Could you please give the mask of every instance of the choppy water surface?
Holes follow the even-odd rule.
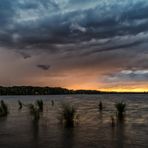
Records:
[[[38,96],[1,96],[0,99],[5,100],[9,107],[10,113],[7,118],[0,118],[0,148],[148,148],[148,95],[140,94],[126,94],[114,95],[107,94],[105,95],[72,95]],[[59,109],[61,102],[68,102],[76,107],[78,111],[79,121],[75,128],[71,129],[67,129],[59,125],[57,118],[58,118]],[[33,122],[28,110],[28,108],[24,108],[20,111],[18,108],[17,100],[21,100],[21,101],[26,104],[34,102],[38,99],[43,99],[45,105],[43,115],[42,115],[38,125]],[[116,127],[112,128],[111,123],[111,116],[115,114],[115,103],[124,100],[127,104],[126,118],[123,124],[118,123]],[[105,107],[102,113],[99,112],[97,105],[101,99]],[[53,108],[51,105],[51,100],[55,100],[55,105]]]

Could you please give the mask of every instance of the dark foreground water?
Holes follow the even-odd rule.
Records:
[[[111,95],[108,94],[104,95],[69,95],[47,96],[5,96],[7,97],[1,96],[0,99],[5,100],[9,107],[10,113],[7,118],[0,118],[0,148],[148,148],[148,95],[139,95],[135,94],[127,95],[123,94],[117,95]],[[75,128],[71,129],[67,129],[61,126],[57,120],[59,112],[59,107],[62,102],[68,102],[76,106],[78,111],[79,121]],[[18,108],[17,100],[20,100],[26,104],[30,103],[35,102],[36,99],[43,99],[45,104],[44,111],[38,124],[34,124],[28,110],[28,108],[24,108],[20,111]],[[122,100],[127,103],[126,117],[124,123],[117,123],[113,129],[111,123],[111,116],[115,114],[115,109],[114,104]],[[101,99],[105,107],[102,113],[99,112],[97,105]],[[51,100],[55,100],[55,105],[53,108],[51,105]]]

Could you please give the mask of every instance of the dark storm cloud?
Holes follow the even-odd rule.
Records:
[[[11,22],[10,21],[12,18],[14,14],[15,16],[15,9],[13,8],[14,4],[16,3],[10,0],[4,0],[0,2],[0,23],[2,27],[5,25],[6,25]]]
[[[127,49],[128,50],[130,49],[128,48],[133,49],[131,48],[139,45],[143,43],[144,42],[146,41],[135,41],[131,43],[127,43],[123,44],[121,43],[118,45],[113,46],[111,45],[110,47],[106,47],[98,48],[97,46],[97,49],[90,51],[86,52],[83,54],[80,55],[82,56],[83,55],[84,56],[97,53],[111,51],[123,49],[126,50]]]
[[[20,55],[25,59],[31,58],[31,55],[27,53],[23,52],[19,52]]]
[[[45,71],[50,69],[50,65],[44,65],[40,64],[38,65],[37,66],[37,67],[43,70],[45,70]]]
[[[1,16],[1,20],[6,20],[1,22],[1,24],[5,22],[7,24],[0,33],[1,44],[9,47],[14,46],[15,48],[26,47],[32,44],[34,48],[38,48],[52,50],[56,50],[56,47],[50,47],[51,45],[56,44],[78,43],[91,40],[92,38],[99,39],[108,38],[112,38],[119,35],[123,36],[126,35],[133,35],[142,32],[146,32],[148,29],[148,20],[147,22],[148,14],[148,6],[145,1],[136,1],[129,6],[130,2],[126,1],[125,3],[121,4],[116,3],[116,1],[107,1],[105,5],[103,2],[91,1],[86,1],[82,10],[76,8],[71,11],[70,8],[72,8],[72,4],[79,5],[83,5],[81,1],[68,1],[64,6],[64,1],[58,2],[48,0],[24,1],[18,0],[14,1],[6,0],[8,1],[3,0],[0,12]],[[94,4],[92,7],[87,7],[88,4]],[[17,38],[15,38],[15,34],[17,34]],[[128,8],[126,11],[123,9]],[[64,12],[64,7],[66,7],[65,10]]]

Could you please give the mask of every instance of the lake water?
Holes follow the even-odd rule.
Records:
[[[10,113],[7,118],[0,118],[0,148],[148,148],[148,95],[144,94],[107,94],[103,95],[62,95],[40,96],[0,96],[0,100],[2,99],[8,104]],[[78,124],[74,128],[68,129],[61,126],[58,121],[59,110],[60,106],[63,102],[69,103],[74,105],[77,109],[78,119]],[[44,111],[40,119],[38,124],[34,124],[30,115],[27,107],[23,107],[23,110],[18,110],[18,105],[17,100],[21,100],[23,103],[27,104],[35,102],[38,99],[43,99],[44,103]],[[115,103],[120,101],[124,101],[127,105],[126,115],[124,123],[116,123],[115,127],[111,127],[111,116],[115,114]],[[98,104],[101,99],[105,107],[101,114],[98,110]],[[52,108],[51,100],[55,100],[55,104]]]

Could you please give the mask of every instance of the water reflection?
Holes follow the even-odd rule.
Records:
[[[7,117],[1,117],[0,120],[0,134],[2,134],[2,130],[3,132],[7,124]]]
[[[116,145],[117,148],[124,148],[125,138],[125,126],[124,121],[119,121],[118,119],[117,123],[116,132],[116,136],[117,140]]]
[[[39,130],[39,123],[35,121],[32,121],[31,126],[32,124],[32,128],[33,138],[36,142],[38,140]]]
[[[33,121],[30,122],[31,128],[30,126],[31,131],[30,129],[30,133],[32,136],[31,140],[30,138],[31,141],[30,142],[32,146],[32,148],[37,148],[39,145],[39,122],[37,122],[33,120]]]
[[[75,133],[74,135],[75,128],[63,128],[61,136],[61,141],[62,139],[61,146],[63,148],[73,148],[75,144],[74,143],[74,139]]]

